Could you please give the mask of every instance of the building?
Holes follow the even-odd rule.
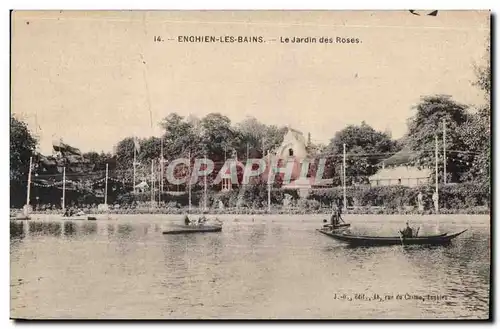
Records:
[[[274,152],[271,152],[271,156],[280,168],[285,168],[291,162],[293,163],[289,182],[282,185],[282,188],[289,189],[297,189],[302,197],[306,197],[310,190],[314,179],[314,174],[310,171],[301,177],[302,166],[305,161],[314,162],[308,151],[308,147],[310,144],[309,137],[307,142],[302,132],[288,127],[288,131],[285,135],[281,144]],[[271,160],[267,158],[266,162],[268,165],[266,169],[265,179],[267,179],[268,170]],[[283,179],[285,174],[281,173]]]
[[[429,183],[432,170],[428,168],[419,168],[415,163],[415,154],[406,148],[381,162],[381,169],[378,170],[377,173],[369,177],[370,185],[373,186],[392,186],[396,185],[414,187],[421,185],[425,185]]]

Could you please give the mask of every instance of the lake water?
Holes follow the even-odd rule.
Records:
[[[11,222],[11,317],[47,319],[73,318],[126,319],[228,319],[269,318],[292,319],[323,318],[327,319],[410,318],[485,319],[489,312],[490,248],[490,216],[364,216],[346,215],[344,219],[352,223],[352,232],[392,236],[410,219],[412,224],[420,226],[420,234],[435,233],[437,224],[442,232],[469,229],[447,247],[394,247],[350,248],[315,231],[325,216],[243,216],[217,216],[225,222],[221,233],[181,235],[162,235],[162,229],[181,221],[181,216],[118,215],[112,220],[62,222],[46,216],[29,222]]]

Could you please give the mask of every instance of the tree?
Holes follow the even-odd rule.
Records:
[[[201,154],[201,130],[199,121],[196,117],[191,117],[186,120],[185,118],[175,113],[172,113],[165,117],[160,124],[164,130],[163,137],[164,157],[171,160],[182,157],[187,157],[191,151],[191,156],[194,157]]]
[[[151,160],[157,160],[160,158],[161,150],[161,138],[153,136],[146,139],[140,141],[140,152],[138,156],[138,160],[145,163],[150,165]]]
[[[490,55],[491,57],[490,48],[490,44],[488,44],[487,49],[487,54],[485,57],[485,65],[478,65],[474,66],[475,71],[476,75],[476,80],[472,84],[476,86],[485,93],[485,97],[488,102],[490,102],[491,90],[491,72]]]
[[[434,95],[430,96],[423,96],[420,102],[414,108],[416,113],[408,122],[408,131],[404,139],[405,146],[415,153],[416,151],[415,165],[434,168],[435,162],[435,137],[438,136],[438,142],[440,162],[439,166],[442,166],[442,154],[443,146],[442,142],[443,130],[443,119],[446,123],[446,128],[447,170],[448,174],[447,181],[458,181],[466,170],[470,161],[470,154],[462,152],[466,149],[463,137],[460,133],[460,127],[468,122],[471,118],[466,106],[455,101],[449,95]]]
[[[282,143],[283,138],[287,131],[287,127],[278,127],[274,125],[266,125],[260,122],[255,117],[249,117],[236,125],[234,129],[236,133],[236,149],[240,158],[246,158],[247,146],[250,159],[251,158],[259,158],[265,155],[268,150],[272,150],[278,147]]]
[[[216,113],[210,113],[201,120],[203,152],[214,162],[220,162],[227,158],[234,146],[235,138],[236,135],[232,128],[230,119],[226,116]]]
[[[350,125],[335,134],[335,136],[323,150],[323,157],[327,157],[327,160],[324,177],[334,177],[334,184],[341,185],[342,173],[341,167],[343,163],[343,145],[346,145],[346,184],[359,183],[368,183],[368,177],[376,172],[377,168],[377,164],[390,154],[397,151],[397,143],[391,139],[387,133],[377,131],[363,121],[360,126]]]
[[[10,123],[10,180],[20,180],[22,181],[27,180],[28,171],[29,167],[30,157],[34,156],[37,143],[36,139],[29,130],[27,124],[13,116],[11,116]]]
[[[491,77],[490,54],[490,47],[488,44],[487,49],[487,54],[485,64],[481,66],[475,66],[476,80],[472,84],[483,91],[487,104],[478,108],[476,113],[472,114],[470,120],[462,126],[459,132],[465,144],[466,150],[471,153],[470,160],[470,166],[463,176],[461,180],[475,181],[481,184],[490,185],[491,134],[490,126],[491,124],[491,107],[490,103],[491,91]]]

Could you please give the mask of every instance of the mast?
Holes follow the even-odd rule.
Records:
[[[160,192],[163,193],[164,187],[163,188],[164,182],[163,176],[164,174],[164,162],[163,143],[163,137],[161,137],[161,146],[160,165],[160,176],[159,174],[160,182]],[[159,200],[161,203],[161,193],[160,196],[160,200]]]
[[[63,167],[63,183],[62,200],[62,209],[64,212],[65,208],[65,186],[66,180],[65,167]]]
[[[137,149],[136,144],[137,142],[134,136],[134,147],[133,164],[133,192],[135,195],[136,187],[136,157]]]
[[[247,141],[246,148],[246,163],[248,163],[249,155],[249,144]]]
[[[32,167],[32,157],[30,157],[29,166],[28,176],[27,189],[26,209],[26,216],[27,214],[30,202],[30,195],[31,185]]]
[[[151,163],[151,207],[153,207],[154,201],[154,168],[154,161],[152,158]]]
[[[346,145],[344,142],[343,147],[343,164],[342,168],[343,176],[343,206],[344,212],[347,208],[347,204],[346,189]]]
[[[444,185],[446,185],[447,179],[447,168],[446,147],[446,119],[443,119],[443,170],[444,174],[443,181]]]
[[[436,212],[437,214],[439,210],[439,201],[438,203],[439,197],[438,177],[438,138],[436,134],[435,137],[435,192],[437,201],[434,202],[436,202],[435,206]]]
[[[273,174],[272,170],[272,166],[270,156],[270,154],[269,149],[267,152],[268,160],[270,164],[268,179],[267,187],[268,197],[268,211],[270,214],[271,210],[271,175]]]
[[[207,168],[208,170],[207,162],[207,158],[206,153],[204,157],[205,167],[204,184],[204,209],[206,212],[207,208]]]
[[[106,169],[105,186],[105,193],[104,198],[105,196],[104,202],[107,206],[107,200],[108,184],[108,163],[106,163]]]
[[[157,172],[158,182],[158,206],[160,205],[161,199],[161,188],[162,184],[161,177],[161,160],[159,160],[159,164]]]
[[[188,177],[188,213],[192,212],[191,211],[191,190],[191,151],[189,151],[189,160]]]

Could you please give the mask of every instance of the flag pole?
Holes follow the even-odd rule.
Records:
[[[27,217],[30,201],[30,195],[31,185],[32,167],[32,157],[30,157],[29,166],[28,176],[27,189],[26,207],[25,214]]]
[[[443,119],[443,164],[444,174],[443,181],[444,185],[446,185],[447,179],[447,165],[446,160],[447,162],[446,153],[446,119]]]
[[[63,183],[62,200],[62,209],[64,212],[65,208],[65,186],[66,180],[65,167],[63,167]]]
[[[207,209],[207,168],[208,170],[207,162],[207,158],[206,153],[204,157],[205,167],[204,184],[204,211],[208,210]]]
[[[436,134],[435,137],[435,181],[435,187],[436,199],[439,200],[439,196],[438,177],[438,138]],[[437,200],[435,205],[436,211],[437,214],[439,210],[439,203]]]
[[[163,141],[163,137],[161,137],[161,147],[160,166],[160,176],[159,174],[160,180],[160,190],[162,194],[164,190],[164,181],[163,177],[164,173],[164,160]],[[160,199],[159,201],[161,201],[161,196]]]
[[[107,204],[107,200],[108,184],[108,163],[106,163],[106,169],[105,186],[105,198],[104,202],[106,206]]]
[[[269,170],[268,181],[267,185],[268,199],[268,213],[272,212],[271,211],[271,175],[273,175],[271,159],[270,158],[270,153],[268,149],[267,153],[269,164],[270,165]]]
[[[151,207],[153,207],[154,201],[154,161],[152,158],[151,163]]]
[[[343,173],[343,208],[345,212],[347,210],[347,206],[346,187],[346,145],[344,142],[343,147],[343,165],[342,169]]]
[[[188,177],[188,213],[192,212],[191,211],[191,151],[189,151],[189,160]]]
[[[134,138],[134,148],[133,165],[133,191],[134,195],[136,191],[136,152],[137,152],[135,136]]]

